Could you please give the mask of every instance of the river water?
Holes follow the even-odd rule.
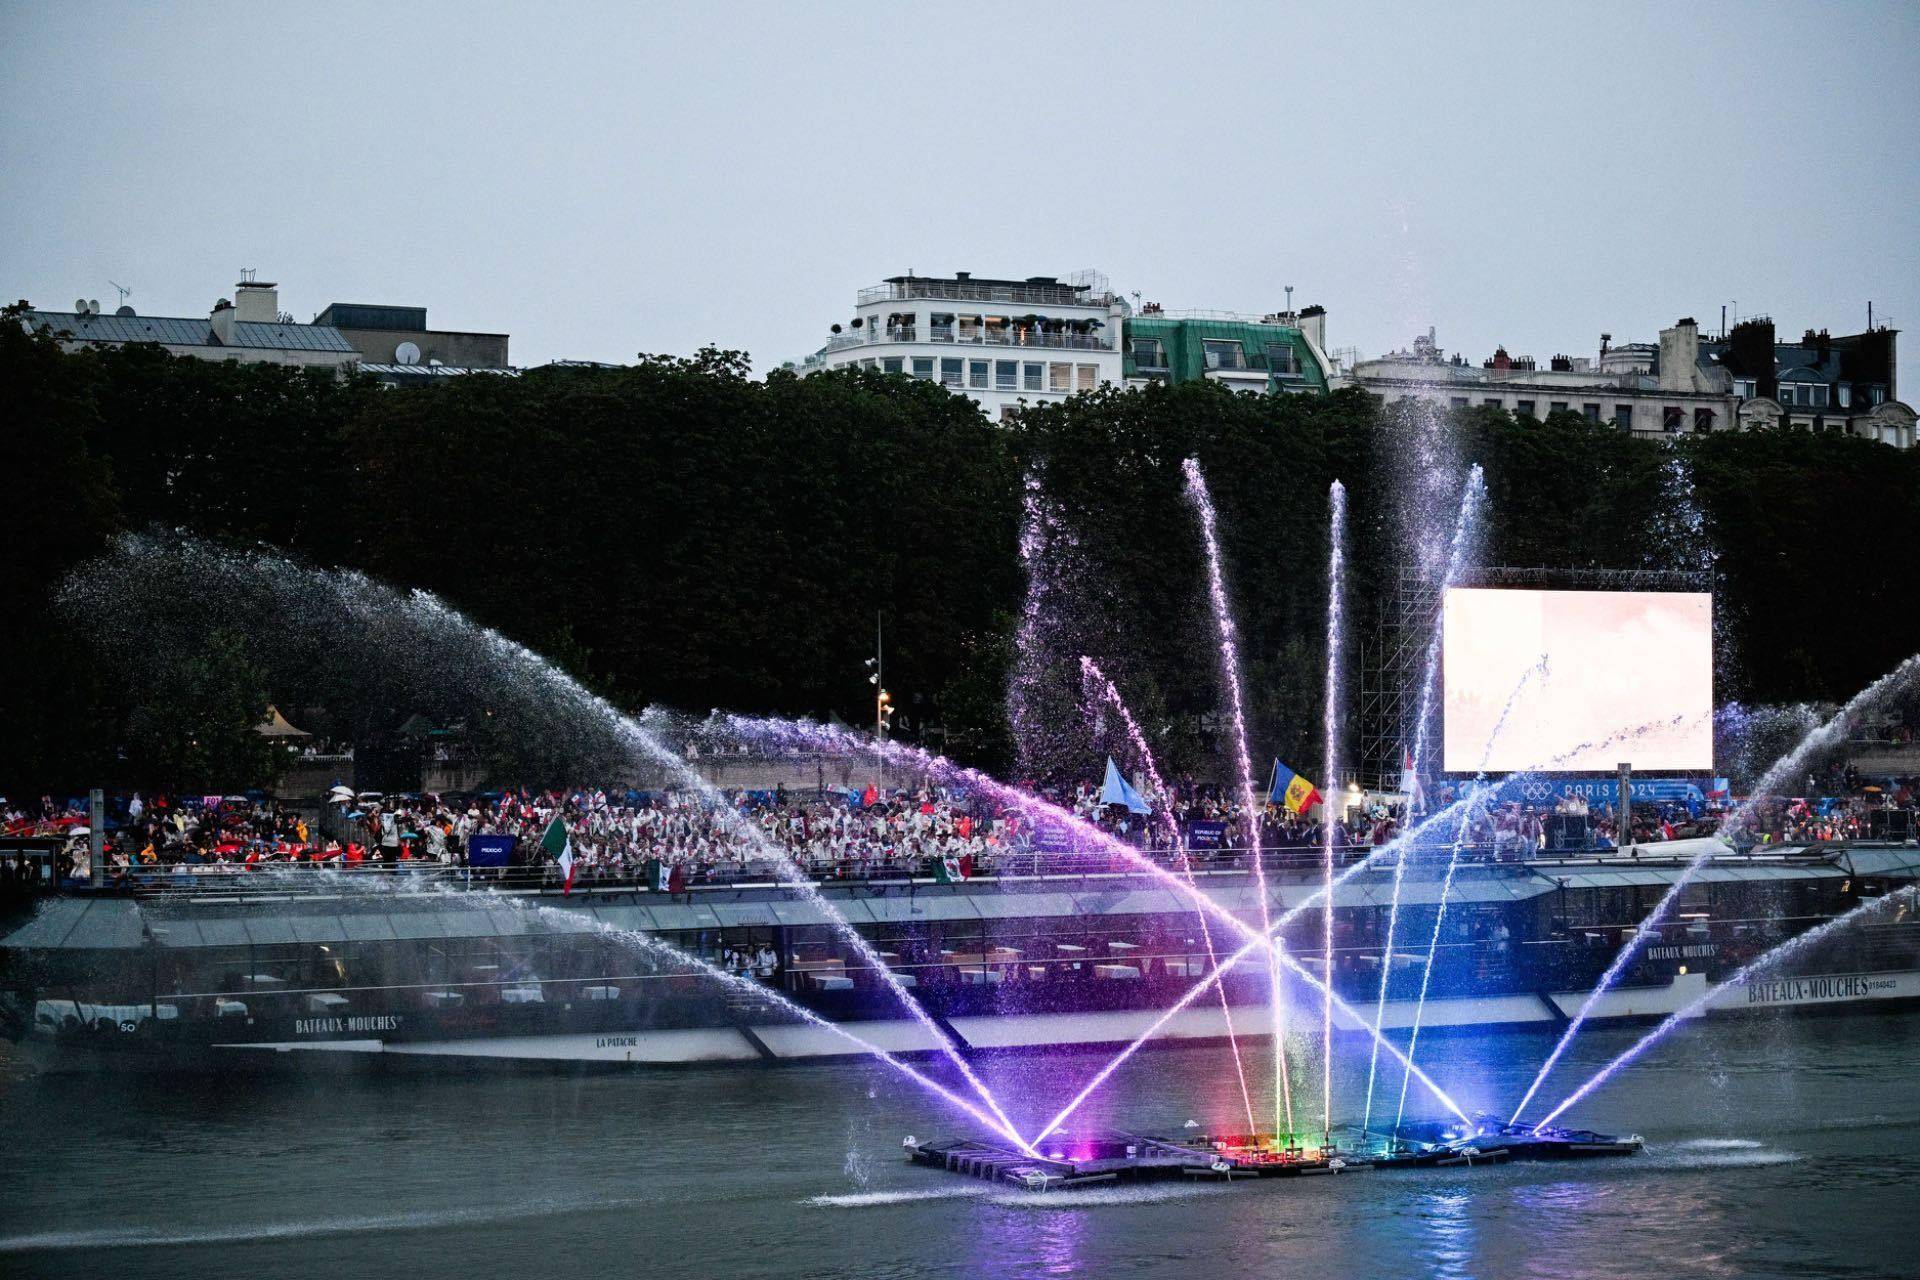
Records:
[[[1920,1013],[1751,1022],[1690,1028],[1655,1050],[1566,1119],[1649,1139],[1643,1156],[1560,1165],[1366,1173],[1229,1186],[1161,1184],[1031,1196],[906,1164],[899,1139],[972,1132],[882,1067],[851,1063],[582,1076],[471,1074],[200,1079],[51,1076],[0,1080],[0,1276],[439,1276],[884,1277],[1248,1275],[1389,1277],[1920,1276]],[[1143,1052],[1125,1067],[1084,1120],[1176,1134],[1187,1119],[1226,1125],[1242,1108],[1224,1047]],[[1504,1035],[1425,1040],[1421,1057],[1468,1109],[1512,1105],[1550,1044],[1545,1036]],[[991,1061],[988,1074],[1022,1124],[1049,1113],[1102,1058],[1078,1054]],[[1540,1101],[1553,1102],[1632,1038],[1626,1030],[1594,1029],[1579,1040]],[[1337,1115],[1364,1089],[1364,1054],[1348,1049],[1359,1066],[1339,1074]]]

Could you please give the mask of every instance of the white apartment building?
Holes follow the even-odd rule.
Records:
[[[1022,403],[1036,404],[1124,382],[1121,342],[1128,307],[1095,272],[1080,273],[1066,281],[1040,275],[1022,280],[984,279],[960,271],[951,277],[897,276],[859,292],[852,317],[832,326],[827,345],[800,364],[802,373],[856,366],[936,382],[981,404],[993,419],[1004,419]]]

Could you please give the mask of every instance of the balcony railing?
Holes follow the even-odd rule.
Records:
[[[857,305],[898,300],[951,300],[1041,306],[1074,306],[1105,309],[1110,303],[1110,296],[1064,284],[998,284],[982,282],[914,278],[897,282],[889,282],[863,289],[857,295]]]
[[[1111,351],[1115,349],[1115,339],[1097,334],[1063,333],[1026,330],[957,332],[950,327],[932,326],[927,341],[958,346],[1087,351]],[[916,343],[916,329],[863,329],[831,335],[826,347],[829,352],[860,346],[893,343]]]

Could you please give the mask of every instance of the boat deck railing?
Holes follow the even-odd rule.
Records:
[[[562,876],[553,863],[480,868],[416,858],[391,862],[275,861],[246,864],[213,863],[117,868],[104,889],[71,882],[60,891],[143,897],[277,897],[322,896],[370,888],[382,879],[435,890],[563,892]],[[1458,861],[1478,873],[1528,878],[1625,869],[1652,870],[1685,867],[1698,851],[1636,845],[1625,851],[1545,851],[1521,858],[1511,846],[1461,846]],[[700,893],[791,887],[795,877],[766,860],[688,868],[667,887],[639,867],[581,868],[569,893]],[[1147,873],[1119,852],[1044,851],[1035,849],[1001,852],[969,868],[968,884],[1007,884],[1038,881],[1138,881]],[[1169,873],[1203,879],[1244,879],[1259,869],[1288,883],[1310,882],[1325,871],[1324,852],[1318,848],[1272,847],[1252,851],[1230,847],[1189,853],[1147,847],[1139,851]],[[955,883],[959,872],[932,858],[799,862],[794,866],[809,882],[825,887],[904,889]],[[1849,846],[1834,842],[1815,846],[1760,845],[1743,850],[1731,846],[1714,854],[1714,864],[1752,867],[1826,865]],[[1438,870],[1454,856],[1450,846],[1402,850],[1375,859],[1377,869],[1390,872],[1401,857],[1411,866]],[[1334,849],[1334,866],[1341,871],[1377,853],[1372,845],[1351,845]]]

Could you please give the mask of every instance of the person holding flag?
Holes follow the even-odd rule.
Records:
[[[1285,766],[1275,758],[1268,799],[1269,804],[1282,805],[1289,812],[1304,817],[1313,806],[1323,803],[1323,797],[1314,785]]]
[[[1403,747],[1403,763],[1400,782],[1400,790],[1406,797],[1406,814],[1409,819],[1426,811],[1427,806],[1424,789],[1415,768],[1411,751]]]
[[[563,884],[563,896],[570,896],[575,870],[572,842],[561,813],[557,811],[541,837],[541,846],[560,868]]]
[[[1144,816],[1151,813],[1150,806],[1135,787],[1128,783],[1119,770],[1113,758],[1109,756],[1106,763],[1106,771],[1099,798],[1103,806],[1124,806],[1131,813]]]

